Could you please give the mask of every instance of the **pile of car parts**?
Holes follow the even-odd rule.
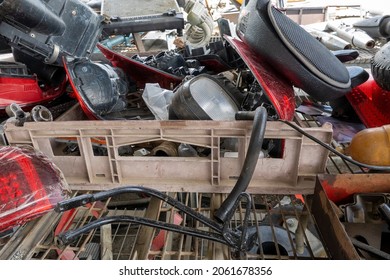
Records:
[[[341,98],[348,98],[366,86],[369,75],[362,67],[347,67],[342,63],[356,57],[352,51],[333,53],[267,0],[245,0],[235,34],[223,20],[217,22],[221,33],[216,43],[210,41],[214,23],[205,6],[198,1],[179,1],[188,15],[190,26],[186,28],[184,46],[152,54],[125,55],[97,42],[120,32],[130,32],[136,44],[141,32],[168,27],[136,23],[143,17],[114,15],[103,17],[78,0],[48,1],[0,1],[0,37],[13,49],[14,63],[4,63],[0,68],[4,84],[18,85],[4,94],[4,110],[10,118],[2,124],[7,148],[29,145],[45,155],[60,174],[50,171],[31,178],[65,179],[75,194],[71,199],[66,197],[66,184],[55,187],[45,180],[41,186],[49,197],[41,208],[45,195],[37,196],[36,180],[27,184],[32,190],[33,210],[22,216],[25,198],[18,185],[13,183],[13,173],[7,171],[1,191],[3,201],[14,191],[21,205],[15,204],[0,213],[11,213],[18,217],[2,228],[10,240],[0,252],[0,258],[73,259],[156,259],[160,258],[197,259],[217,258],[232,259],[353,259],[375,255],[386,258],[388,252],[369,251],[366,235],[349,241],[335,214],[328,213],[330,201],[323,198],[324,192],[318,186],[317,175],[325,172],[329,151],[341,155],[332,146],[332,128],[328,125],[312,128],[301,128],[291,123],[295,117],[296,95],[294,88],[299,88],[316,101],[326,102]],[[353,204],[344,204],[346,222],[355,223],[354,217],[380,215],[386,222],[388,218],[388,201],[385,197],[377,203],[359,196]],[[51,111],[39,103],[60,100],[60,94],[72,98],[78,103],[70,112],[76,114],[54,121]],[[178,35],[185,24],[179,12],[171,9],[159,15],[146,18],[174,25]],[[327,222],[336,225],[328,234],[333,240],[322,241]],[[91,60],[91,53],[102,53],[101,61]],[[20,87],[33,96],[19,98]],[[29,230],[36,235],[32,238],[22,238]],[[365,171],[373,167],[354,162]],[[30,166],[23,160],[24,168],[35,170],[36,165]],[[367,253],[358,255],[352,245]],[[133,247],[124,249],[129,237]],[[375,210],[368,209],[369,203],[378,205]],[[24,223],[44,214],[43,218]],[[119,235],[121,242],[113,242]],[[171,237],[180,241],[171,243]],[[166,244],[172,244],[170,253]],[[358,223],[368,222],[362,218]],[[373,217],[369,222],[376,224]]]

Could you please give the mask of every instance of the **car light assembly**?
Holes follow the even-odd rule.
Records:
[[[4,146],[0,148],[0,233],[22,224],[32,219],[40,216],[53,209],[56,204],[64,199],[68,198],[68,186],[60,170],[47,158],[42,154],[29,147],[24,148]]]
[[[203,74],[183,82],[175,91],[171,104],[169,108],[170,114],[170,119],[201,120],[214,120],[218,121],[225,120],[235,120],[235,114],[239,111],[244,95],[227,80],[219,76],[212,76],[207,74]]]

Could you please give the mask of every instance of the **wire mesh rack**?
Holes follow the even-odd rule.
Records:
[[[114,223],[97,228],[79,236],[76,240],[67,246],[61,245],[57,237],[60,232],[71,229],[79,228],[102,216],[129,215],[153,218],[162,221],[183,225],[201,230],[209,230],[206,226],[196,221],[174,208],[156,199],[142,198],[144,205],[129,203],[131,200],[116,202],[109,200],[78,208],[70,212],[65,212],[63,216],[56,213],[47,214],[52,216],[52,226],[48,227],[46,220],[36,223],[32,228],[20,228],[11,239],[18,240],[22,235],[23,239],[19,244],[4,246],[0,253],[0,259],[98,259],[129,260],[133,259],[174,260],[248,259],[329,259],[330,255],[321,239],[321,235],[317,227],[315,218],[312,214],[303,197],[298,198],[294,195],[254,195],[252,199],[251,212],[247,232],[255,235],[255,241],[245,255],[236,256],[228,246],[205,239],[139,225],[135,223]],[[210,217],[216,207],[223,198],[221,194],[172,193],[171,195],[205,216]],[[230,223],[231,228],[241,228],[244,224],[244,213],[247,205],[240,203]],[[38,233],[34,235],[35,243],[24,235],[26,230]]]

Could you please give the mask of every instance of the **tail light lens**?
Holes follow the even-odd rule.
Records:
[[[68,186],[60,170],[47,158],[42,154],[29,147],[24,148],[16,147],[4,146],[0,148],[0,232],[4,231],[33,219],[42,215],[53,209],[58,202],[67,198],[69,193]]]

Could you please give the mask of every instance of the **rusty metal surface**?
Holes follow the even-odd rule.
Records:
[[[354,194],[359,193],[390,193],[390,174],[381,174],[376,173],[374,174],[322,174],[318,176],[319,180],[320,180],[323,187],[328,195],[330,200],[334,202],[339,202],[349,197]]]
[[[337,259],[344,260],[346,259],[351,260],[360,258],[355,249],[344,228],[340,222],[335,210],[332,205],[327,196],[321,184],[321,180],[317,180],[315,192],[312,196],[311,210],[313,214],[322,218],[317,220],[318,226],[321,233],[322,231],[322,237],[329,250],[331,252],[331,259]]]

